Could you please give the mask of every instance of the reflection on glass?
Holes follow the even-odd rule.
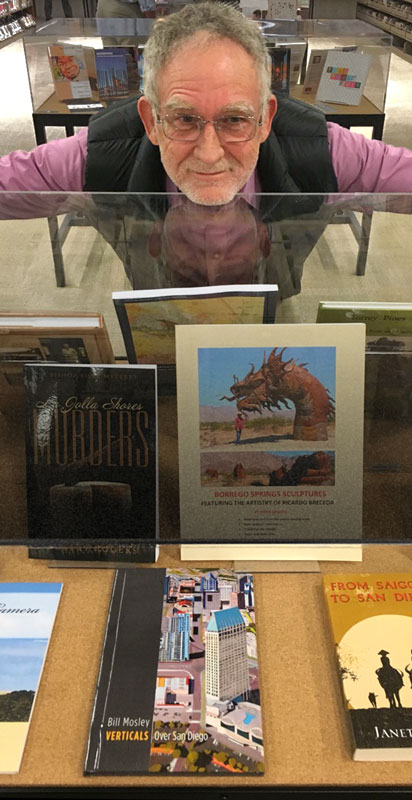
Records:
[[[23,192],[0,195],[2,250],[0,257],[0,311],[50,313],[98,312],[103,315],[115,357],[125,358],[125,348],[111,297],[113,291],[269,283],[277,283],[281,292],[275,322],[316,322],[319,301],[344,301],[412,302],[410,287],[410,255],[412,248],[410,217],[412,206],[411,195],[241,195],[225,206],[200,207],[179,194],[32,194]],[[409,353],[390,355],[396,369],[384,390],[381,370],[367,375],[375,381],[366,409],[366,456],[364,478],[364,535],[369,541],[408,540],[411,511],[410,478],[400,431],[408,435]],[[25,479],[24,434],[20,418],[0,415],[1,456],[0,465],[8,504],[0,504],[0,521],[4,536],[21,539],[26,530],[24,494]],[[161,396],[160,445],[169,465],[161,467],[160,496],[161,528],[171,539],[179,534],[175,397]],[[11,361],[37,360],[38,351],[8,344],[2,355],[14,391]],[[85,363],[73,333],[65,339],[68,364],[76,356]],[[64,355],[51,344],[50,353]],[[42,338],[41,346],[47,347],[48,336]],[[384,360],[378,353],[375,366]],[[362,259],[364,271],[356,269]],[[401,397],[397,405],[391,397]]]

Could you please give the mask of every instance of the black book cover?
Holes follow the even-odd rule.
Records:
[[[290,48],[282,47],[269,47],[272,64],[271,89],[274,93],[286,98],[289,96],[290,74],[290,58],[291,52]]]
[[[389,350],[381,352],[367,350],[365,362],[364,477],[364,536],[370,540],[381,541],[409,539],[412,508],[411,477],[412,467],[411,455],[412,441],[412,353]]]
[[[111,599],[93,712],[85,770],[85,774],[121,774],[145,772],[149,763],[154,700],[156,686],[163,600],[165,569],[123,569],[116,572]]]
[[[71,546],[78,540],[106,539],[110,540],[133,539],[154,540],[157,530],[157,432],[156,367],[30,364],[25,366],[28,537],[35,539],[66,539]]]

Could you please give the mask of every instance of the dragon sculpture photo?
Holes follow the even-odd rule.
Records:
[[[281,403],[289,410],[288,400],[295,405],[295,413],[293,435],[294,440],[315,441],[328,441],[328,423],[335,419],[335,404],[333,399],[320,381],[307,370],[305,363],[299,365],[292,357],[287,361],[282,361],[282,355],[287,348],[283,347],[277,354],[277,347],[272,350],[267,360],[265,352],[262,366],[256,372],[253,364],[245,377],[241,381],[234,375],[234,384],[230,387],[231,397],[223,396],[220,400],[236,401],[237,410],[247,417],[248,412],[262,414],[263,410],[281,409]]]

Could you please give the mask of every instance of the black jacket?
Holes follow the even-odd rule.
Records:
[[[273,121],[271,134],[260,147],[257,168],[262,191],[266,196],[262,197],[259,208],[259,218],[267,225],[279,265],[279,244],[285,252],[283,269],[278,266],[266,278],[280,282],[282,297],[299,292],[303,262],[321,234],[329,216],[328,208],[323,205],[324,195],[338,191],[337,183],[329,153],[327,127],[324,115],[318,109],[294,99],[278,97],[278,109]],[[150,194],[166,192],[166,175],[161,163],[159,148],[151,144],[144,131],[144,127],[137,110],[137,97],[113,105],[92,117],[89,126],[84,191],[90,192]],[[135,198],[118,198],[122,217],[156,220],[167,212],[167,197]],[[126,266],[127,272],[134,288],[142,288],[131,258],[119,253]],[[117,198],[107,198],[107,214],[103,213],[104,201],[100,196],[100,221],[108,222]],[[100,225],[103,235],[108,236]]]
[[[263,193],[324,193],[337,191],[337,183],[329,154],[326,122],[323,113],[313,107],[294,99],[278,97],[278,109],[273,121],[272,130],[267,140],[261,145],[257,167]],[[162,166],[158,147],[152,145],[145,134],[143,124],[137,112],[137,97],[114,105],[93,116],[89,124],[88,143],[84,190],[102,192],[166,192],[165,172]]]

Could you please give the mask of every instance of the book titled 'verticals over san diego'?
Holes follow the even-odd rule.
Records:
[[[412,573],[353,574],[324,575],[324,587],[337,655],[339,673],[352,733],[354,759],[366,761],[383,760],[412,760]]]
[[[62,587],[62,583],[25,583],[0,583],[0,773],[15,773],[19,771],[38,687],[59,602]]]
[[[36,539],[62,538],[72,541],[82,539],[155,539],[157,532],[157,454],[156,368],[151,366],[118,366],[30,364],[25,367],[27,491],[28,525],[29,537]]]
[[[91,724],[85,770],[88,775],[110,774],[123,775],[147,772],[159,774],[181,773],[231,775],[260,774],[264,771],[263,743],[255,624],[253,576],[220,568],[210,571],[191,569],[146,569],[118,569],[114,581]]]

